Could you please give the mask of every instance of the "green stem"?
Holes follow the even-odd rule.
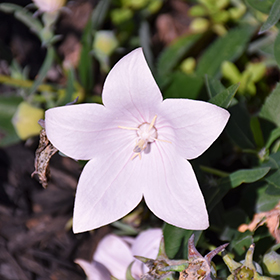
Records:
[[[225,177],[229,176],[229,173],[221,171],[220,170],[205,166],[200,166],[200,169],[205,172],[211,174],[216,175],[220,177]]]

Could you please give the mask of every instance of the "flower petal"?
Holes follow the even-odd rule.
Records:
[[[148,157],[143,157],[144,165],[142,172],[146,176],[143,176],[143,182],[146,178],[146,181],[142,183],[145,187],[144,192],[144,197],[147,204],[151,211],[157,216],[169,224],[186,229],[199,230],[205,229],[209,226],[208,217],[204,200],[198,185],[195,175],[189,162],[181,157],[178,157],[174,147],[169,143],[158,142],[153,145],[151,153]]]
[[[119,279],[125,279],[126,271],[131,262],[134,260],[130,248],[127,243],[117,236],[112,234],[109,234],[102,239],[98,245],[94,255],[94,260],[99,262],[105,265],[109,270],[113,276]]]
[[[126,114],[128,118],[134,117],[139,124],[150,121],[156,115],[156,109],[160,104],[162,100],[162,95],[153,77],[145,59],[141,48],[138,48],[121,59],[113,68],[108,75],[104,85],[102,97],[105,107],[115,110],[119,110]]]
[[[80,259],[76,259],[75,262],[76,263],[81,266],[87,276],[87,279],[90,280],[111,280],[111,275],[108,269],[102,264],[94,261],[95,262],[90,263],[84,260]]]
[[[135,123],[125,119],[121,112],[116,113],[112,113],[103,106],[98,104],[80,104],[78,105],[71,105],[50,109],[46,111],[45,120],[45,125],[47,136],[53,145],[64,154],[75,159],[87,160],[99,155],[107,154],[111,154],[114,149],[118,149],[122,142],[130,142],[134,135],[129,131],[118,128],[119,125],[123,125],[135,127]]]
[[[150,229],[142,232],[137,236],[132,246],[132,254],[134,255],[143,256],[147,258],[151,258],[154,259],[157,257],[159,249],[160,242],[163,236],[163,231],[159,228],[153,228],[155,229]]]
[[[73,229],[75,233],[94,229],[117,220],[129,213],[141,201],[143,193],[143,186],[138,166],[139,162],[131,160],[132,154],[131,149],[121,145],[118,150],[112,150],[110,155],[105,155],[102,157],[96,157],[87,163],[81,175],[77,189],[74,210],[73,225]]]
[[[176,146],[178,153],[185,158],[190,159],[196,158],[204,152],[217,138],[223,130],[230,116],[228,111],[217,106],[206,102],[184,99],[167,99],[162,102],[158,116],[157,123],[157,128],[162,135],[166,129],[172,128],[175,134],[174,137],[176,139],[171,140]]]
[[[136,238],[132,246],[131,250],[133,255],[140,256],[152,259],[156,259],[159,251],[160,242],[163,236],[163,233],[161,229],[157,228],[153,229],[151,229],[141,232]],[[135,260],[135,263],[133,264],[131,272],[135,278],[141,278],[142,274],[148,271],[148,267],[138,260]]]

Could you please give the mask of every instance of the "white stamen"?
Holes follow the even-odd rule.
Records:
[[[172,142],[165,140],[157,139],[158,135],[156,127],[154,126],[156,121],[157,115],[154,115],[156,116],[152,119],[151,123],[143,123],[136,128],[127,127],[119,126],[119,128],[129,130],[136,130],[137,136],[138,136],[136,144],[133,150],[134,154],[135,153],[131,159],[131,160],[138,156],[141,160],[141,152],[146,148],[148,144],[156,141],[160,141],[170,143]]]

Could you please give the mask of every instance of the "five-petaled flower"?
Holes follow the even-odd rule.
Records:
[[[82,172],[77,189],[74,211],[73,229],[76,233],[96,228],[112,222],[122,217],[128,213],[141,201],[143,196],[147,205],[156,216],[173,225],[188,229],[206,229],[209,224],[206,206],[191,165],[186,159],[194,159],[203,153],[215,140],[223,130],[229,118],[229,114],[226,110],[206,102],[183,99],[170,99],[162,100],[162,95],[154,79],[146,62],[141,47],[127,55],[118,62],[109,73],[105,82],[102,95],[104,105],[90,104],[72,105],[50,109],[46,113],[45,124],[47,136],[54,146],[66,155],[75,159],[89,160]]]
[[[149,269],[141,262],[133,257],[136,255],[155,259],[158,254],[161,240],[163,235],[161,229],[156,228],[154,229],[149,229],[140,233],[136,238],[128,237],[120,237],[113,234],[106,235],[99,243],[94,254],[92,262],[88,262],[80,258],[74,261],[83,268],[87,276],[88,280],[110,280],[112,276],[118,279],[126,279],[127,270],[130,270],[132,276],[136,279],[141,279],[142,275]],[[132,263],[131,269],[128,268]]]

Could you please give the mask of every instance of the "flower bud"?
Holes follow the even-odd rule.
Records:
[[[37,135],[40,133],[41,128],[39,124],[38,123],[39,120],[43,118],[44,114],[44,110],[32,106],[28,103],[24,101],[19,104],[19,105],[16,112],[13,117],[12,122],[19,137],[23,140],[25,140],[32,136]]]
[[[223,259],[229,270],[230,270],[231,274],[228,278],[228,279],[241,280],[252,280],[250,279],[259,280],[273,280],[272,278],[264,276],[261,275],[261,272],[258,265],[257,267],[253,261],[253,255],[255,246],[253,243],[248,250],[246,254],[245,260],[241,262],[237,262],[232,259],[232,258],[227,252],[223,251],[222,253]]]
[[[188,12],[190,16],[196,17],[200,17],[205,16],[207,15],[207,11],[204,6],[200,5],[196,5],[192,7],[191,7]]]
[[[95,56],[101,64],[101,68],[106,72],[110,71],[109,70],[109,58],[110,56],[118,46],[118,41],[113,31],[106,30],[102,30],[97,32],[96,33],[94,38],[93,47],[93,51]]]
[[[232,83],[236,83],[240,82],[241,76],[241,75],[238,69],[235,64],[229,61],[224,61],[222,64],[221,69],[222,75]]]
[[[208,20],[207,19],[198,17],[199,18],[195,18],[190,24],[190,27],[191,31],[192,31],[196,33],[201,33],[205,32],[209,28],[210,24]]]
[[[181,63],[180,67],[183,72],[187,74],[193,73],[196,65],[196,60],[192,57],[190,57],[186,59]]]
[[[267,270],[270,274],[274,276],[279,275],[280,275],[280,255],[275,252],[276,251],[272,251],[264,255],[263,259],[263,263],[265,264]]]

